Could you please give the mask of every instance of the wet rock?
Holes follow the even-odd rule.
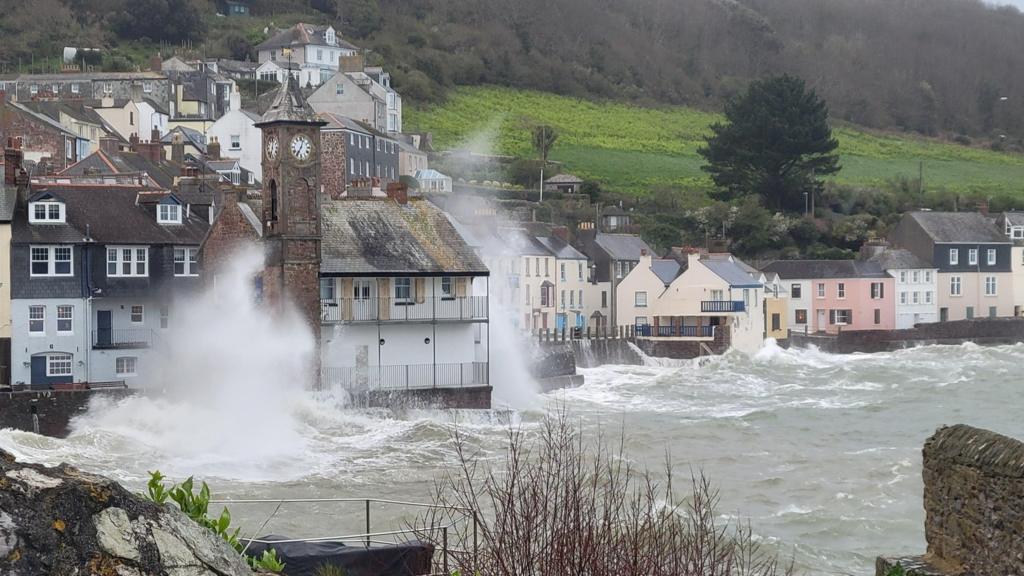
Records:
[[[83,472],[65,465],[53,468],[16,462],[11,455],[0,450],[0,574],[15,576],[252,576],[253,572],[233,549],[208,530],[193,522],[172,505],[160,506],[131,493],[112,480]]]

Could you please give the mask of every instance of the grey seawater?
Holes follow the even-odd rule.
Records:
[[[173,478],[195,475],[210,482],[216,495],[229,498],[362,497],[427,500],[436,477],[455,463],[448,434],[455,422],[484,459],[498,455],[511,425],[531,430],[548,408],[565,407],[590,432],[626,433],[629,458],[658,469],[669,452],[677,479],[687,479],[692,471],[703,470],[721,491],[722,517],[747,517],[765,543],[786,556],[792,554],[808,574],[872,574],[874,557],[883,553],[916,553],[924,550],[920,465],[922,443],[938,426],[963,422],[1024,439],[1024,419],[1019,418],[1024,345],[988,348],[966,345],[953,347],[923,347],[891,353],[841,356],[768,347],[752,358],[733,353],[706,363],[650,361],[647,366],[608,366],[583,371],[587,382],[582,388],[544,395],[533,410],[478,412],[350,410],[334,397],[298,397],[250,417],[234,412],[226,420],[218,408],[140,397],[94,407],[75,423],[75,433],[62,441],[9,430],[0,431],[0,446],[25,459],[51,464],[63,462],[115,477],[133,489],[142,489],[148,470],[159,469]],[[263,531],[308,536],[362,532],[363,506],[307,505],[285,506]],[[245,531],[255,531],[274,507],[232,506],[232,514]],[[374,506],[373,529],[391,528],[412,518],[399,508]]]

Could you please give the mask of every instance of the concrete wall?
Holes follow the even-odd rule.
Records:
[[[898,562],[905,567],[913,566],[929,574],[970,574],[974,576],[1002,576],[1024,572],[1024,509],[1019,505],[1024,499],[1024,443],[1002,435],[960,424],[940,429],[925,442],[923,453],[925,534],[928,556],[908,559],[879,559],[877,576],[885,576],[888,567]]]

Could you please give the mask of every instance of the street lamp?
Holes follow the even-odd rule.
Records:
[[[805,190],[803,193],[804,198],[805,202],[805,216],[807,215],[809,210],[808,197],[808,192]]]

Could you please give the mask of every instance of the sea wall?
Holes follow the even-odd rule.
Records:
[[[70,434],[69,423],[72,418],[86,411],[92,398],[97,397],[122,397],[132,392],[126,389],[100,389],[98,390],[55,390],[4,392],[0,393],[0,427],[39,433],[43,435],[62,438]]]
[[[575,358],[576,366],[583,368],[591,368],[607,364],[626,365],[643,365],[643,360],[626,339],[580,339],[571,341],[571,345]]]
[[[377,408],[434,408],[457,409],[491,409],[492,386],[467,386],[458,388],[452,387],[446,387],[399,390],[369,390],[355,393],[353,401],[356,405]]]
[[[954,345],[970,342],[985,345],[1013,344],[1024,341],[1024,318],[983,318],[979,319],[920,324],[911,329],[866,331],[846,331],[834,336],[818,334],[807,334],[791,331],[787,342],[790,347],[803,348],[813,346],[830,353],[879,352],[889,351],[916,346],[940,344]]]
[[[878,558],[876,576],[884,576],[897,562],[906,569],[914,568],[919,574],[970,574],[974,576],[1002,576],[1024,573],[1024,446],[1023,442],[996,433],[964,425],[940,428],[924,445],[923,459],[926,556],[911,558]]]
[[[674,359],[683,360],[699,358],[704,356],[725,354],[731,346],[731,330],[729,326],[716,326],[714,339],[705,341],[649,338],[639,338],[636,345],[649,357]]]

